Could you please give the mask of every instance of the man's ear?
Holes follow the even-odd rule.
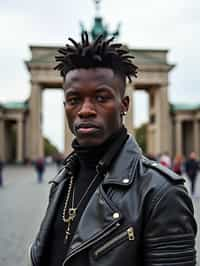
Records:
[[[128,112],[130,100],[129,96],[125,96],[122,98],[121,105],[121,112],[124,112],[122,113],[127,112]]]

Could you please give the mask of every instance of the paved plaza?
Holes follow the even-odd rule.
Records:
[[[4,187],[0,189],[0,201],[1,205],[0,212],[0,266],[27,266],[27,248],[37,231],[45,210],[48,198],[49,187],[48,182],[56,173],[56,167],[53,165],[49,165],[46,170],[43,183],[38,185],[36,175],[33,166],[9,166],[4,169]],[[196,195],[193,199],[195,210],[195,215],[199,225],[200,223],[200,174],[199,176],[196,188]],[[197,250],[200,255],[200,238],[198,234],[197,241]],[[186,180],[186,185],[189,189],[190,185],[188,180]],[[196,266],[200,266],[200,263]]]

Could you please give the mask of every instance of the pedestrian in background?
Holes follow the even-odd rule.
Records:
[[[63,154],[59,153],[58,153],[54,156],[54,160],[56,164],[57,169],[59,170],[61,166],[64,159]]]
[[[162,165],[168,168],[171,168],[171,159],[168,152],[164,152],[160,157],[159,161],[161,165]]]
[[[195,191],[195,186],[197,174],[199,169],[199,167],[196,154],[195,152],[191,152],[189,156],[188,160],[186,160],[185,166],[185,170],[187,175],[189,178],[191,182],[191,192],[193,196]]]
[[[176,174],[181,175],[183,171],[183,157],[179,154],[177,154],[174,159],[172,167],[172,169]]]
[[[45,162],[44,158],[38,158],[35,162],[35,169],[36,167],[37,177],[38,183],[42,183],[43,181],[43,176],[45,169]]]

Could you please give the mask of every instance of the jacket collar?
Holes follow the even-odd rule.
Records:
[[[105,185],[108,184],[114,184],[122,186],[127,186],[131,185],[134,180],[135,176],[135,174],[139,160],[142,156],[142,152],[140,148],[133,137],[129,135],[129,136],[122,149],[121,150],[114,163],[111,167],[109,171],[107,171],[103,184]]]
[[[77,154],[73,151],[72,153],[67,156],[63,162],[63,165],[58,172],[54,178],[49,181],[49,184],[53,183],[57,185],[58,184],[64,180],[64,179],[68,179],[72,174],[73,176],[74,169],[76,168],[78,159]]]
[[[142,158],[142,152],[135,139],[135,138],[130,135],[129,134],[128,138],[121,149],[120,148],[119,154],[111,165],[108,170],[106,169],[103,161],[100,161],[97,166],[97,171],[101,172],[105,177],[103,184],[107,185],[108,184],[114,184],[124,186],[129,186],[134,181],[135,173],[139,159]],[[68,177],[72,175],[73,171],[77,164],[77,156],[75,152],[72,152],[65,160],[63,166],[55,177],[48,183],[53,183],[57,184]]]

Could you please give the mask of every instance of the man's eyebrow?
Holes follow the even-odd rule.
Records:
[[[65,81],[70,84],[70,83],[75,82],[79,82],[80,80],[80,78],[75,76],[72,76],[70,79],[66,79]]]
[[[98,92],[109,92],[107,91],[112,92],[113,92],[114,89],[111,87],[107,85],[101,85],[97,87],[95,91]]]
[[[80,93],[76,90],[72,88],[70,88],[64,91],[66,92],[64,94],[67,96],[76,95],[74,94],[78,94]]]

